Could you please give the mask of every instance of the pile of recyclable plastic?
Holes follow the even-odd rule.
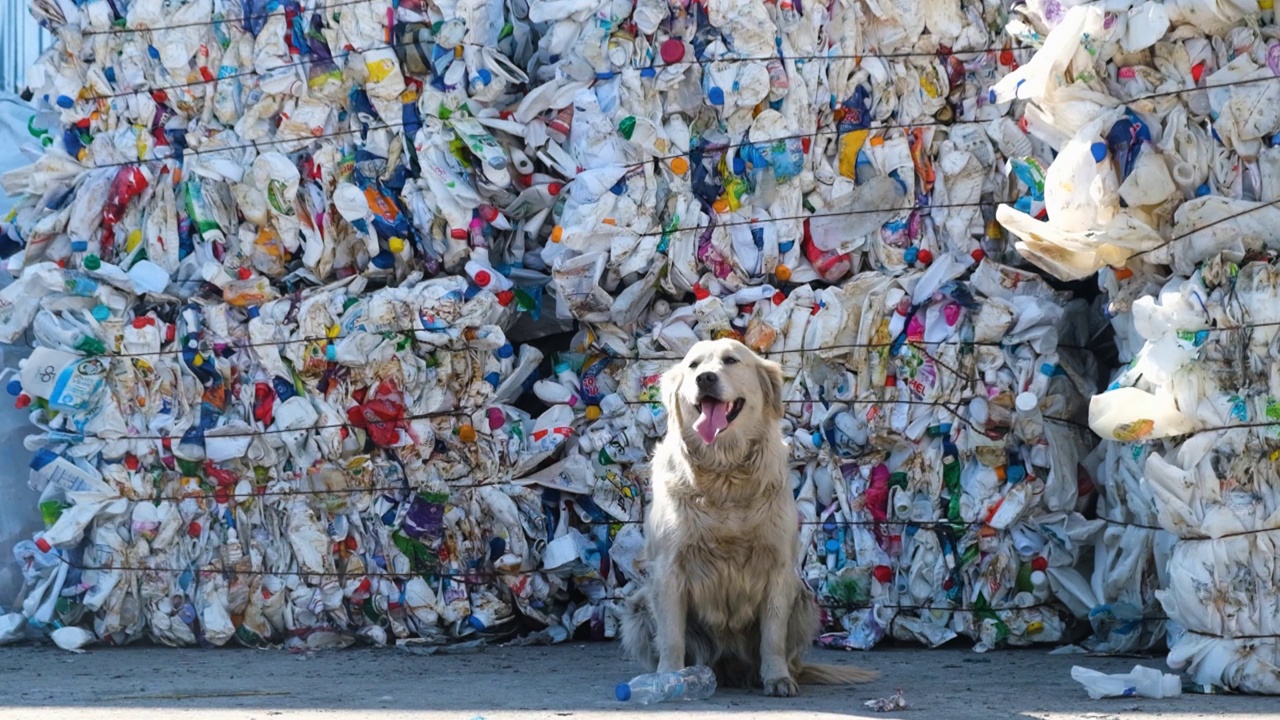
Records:
[[[987,90],[1018,63],[1002,4],[970,1],[903,6],[717,0],[702,4],[568,0],[428,4],[417,0],[114,2],[48,2],[31,7],[59,41],[27,75],[40,110],[29,125],[47,149],[33,166],[4,175],[4,191],[20,200],[3,227],[17,281],[0,293],[0,340],[31,336],[37,346],[9,387],[31,414],[32,479],[48,529],[14,549],[28,583],[0,638],[34,625],[67,645],[148,637],[171,645],[280,644],[303,650],[367,641],[507,636],[527,619],[547,628],[540,640],[614,636],[619,605],[640,578],[648,447],[665,430],[657,377],[698,339],[734,336],[785,366],[792,478],[802,514],[804,572],[828,611],[827,646],[869,648],[886,635],[935,645],[961,634],[987,646],[1061,641],[1091,608],[1074,600],[1087,581],[1074,569],[1099,527],[1076,512],[1088,497],[1086,399],[1096,391],[1087,304],[1012,266],[993,213],[996,203],[1031,193],[1018,207],[1043,207],[1040,172],[1048,157]]]
[[[1124,626],[1114,646],[1146,644],[1135,623],[1152,614],[1153,595],[1168,614],[1169,666],[1189,671],[1197,682],[1257,693],[1280,693],[1280,651],[1276,623],[1276,462],[1280,452],[1280,386],[1274,346],[1280,323],[1278,305],[1280,226],[1280,150],[1275,147],[1280,127],[1280,46],[1270,0],[1257,3],[1132,3],[1029,10],[1049,32],[1038,55],[995,87],[992,100],[1027,99],[1027,128],[1059,151],[1044,180],[1045,223],[1008,207],[997,211],[1001,222],[1021,238],[1017,249],[1059,278],[1079,278],[1098,271],[1125,366],[1091,404],[1090,425],[1105,440],[1095,456],[1104,488],[1098,514],[1109,521],[1096,559],[1130,580],[1094,584],[1102,625]]]

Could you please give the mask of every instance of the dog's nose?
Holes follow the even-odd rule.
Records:
[[[717,380],[716,374],[712,372],[703,372],[697,376],[696,380],[698,387],[705,389],[714,386]]]

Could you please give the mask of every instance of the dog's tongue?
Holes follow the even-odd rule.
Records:
[[[727,413],[730,403],[709,399],[703,399],[701,406],[701,413],[693,426],[706,444],[711,444],[728,425]]]

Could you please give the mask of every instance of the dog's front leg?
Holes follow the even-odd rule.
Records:
[[[792,697],[798,694],[798,685],[790,674],[786,654],[786,641],[789,623],[789,617],[794,601],[793,592],[794,582],[787,578],[782,581],[773,581],[767,595],[761,623],[760,653],[761,661],[761,676],[765,695],[777,697]]]
[[[652,596],[656,627],[656,641],[659,655],[658,672],[673,672],[685,668],[685,640],[687,605],[684,584],[679,574],[668,568],[668,572],[659,576]]]

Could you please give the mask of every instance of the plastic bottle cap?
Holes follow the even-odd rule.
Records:
[[[689,170],[689,162],[683,157],[676,157],[671,160],[670,166],[673,172],[674,172],[678,175],[683,175]]]
[[[659,51],[663,62],[669,64],[680,62],[684,58],[685,52],[685,46],[682,40],[670,38],[661,43]]]
[[[483,205],[478,208],[478,214],[483,221],[491,223],[498,218],[499,214],[498,210],[492,206]]]
[[[931,263],[933,258],[931,252],[927,249],[921,249],[918,254],[917,258],[918,262],[924,265],[927,265]]]
[[[92,308],[91,313],[95,320],[102,322],[107,320],[110,316],[110,310],[106,305],[99,304]]]
[[[450,231],[450,238],[457,240],[464,240],[468,238],[468,233],[466,229],[460,228],[452,228]]]
[[[502,382],[501,376],[497,371],[487,373],[484,377],[485,381],[487,382],[496,389]]]
[[[568,363],[564,361],[559,361],[553,364],[553,370],[554,374],[558,375],[567,371],[571,368]]]
[[[83,252],[87,251],[88,247],[88,242],[84,240],[75,240],[71,242],[71,250],[74,252]]]
[[[975,263],[980,263],[985,257],[985,252],[980,248],[973,250],[970,255]]]
[[[46,553],[50,552],[52,546],[50,544],[44,537],[36,538],[35,544],[42,552]]]
[[[1105,143],[1101,142],[1096,142],[1091,145],[1090,150],[1095,162],[1102,162],[1107,156],[1107,147]]]
[[[480,270],[475,275],[475,282],[482,287],[487,287],[491,282],[492,278],[489,272],[485,270]]]
[[[815,447],[821,447],[823,443],[823,437],[820,431],[814,430],[811,435],[811,441]]]
[[[615,696],[619,702],[626,702],[631,699],[632,693],[629,684],[625,683],[619,683],[615,688]]]
[[[6,388],[8,392],[11,396],[18,396],[22,391],[21,380],[14,378],[8,381]]]
[[[792,278],[792,271],[787,265],[779,264],[775,270],[775,277],[781,282],[786,283]]]
[[[83,263],[84,268],[91,271],[97,271],[101,266],[101,259],[95,254],[91,254],[86,256]]]
[[[563,230],[562,226],[555,225],[552,230],[550,236],[551,241],[557,243],[561,242],[563,235]]]
[[[708,91],[708,98],[711,104],[717,106],[724,106],[724,93],[722,89],[717,86],[712,86]]]
[[[1034,571],[1040,571],[1042,572],[1046,570],[1048,566],[1047,559],[1042,556],[1037,556],[1031,560],[1031,566]]]
[[[894,573],[890,567],[883,565],[879,565],[874,568],[873,573],[874,577],[881,583],[887,583],[891,581]]]
[[[487,410],[487,414],[490,430],[499,430],[505,423],[505,416],[502,410],[496,407],[492,407]]]
[[[601,408],[597,405],[590,405],[586,407],[584,414],[587,421],[593,421],[599,419],[602,413]]]
[[[482,68],[477,71],[477,77],[482,85],[489,85],[492,81],[492,74],[487,68]]]
[[[240,280],[249,280],[252,274],[250,269],[247,267],[240,267],[238,270],[238,276]]]
[[[499,359],[506,359],[512,357],[514,354],[514,349],[510,343],[505,343],[495,351],[495,353]]]
[[[336,345],[331,344],[326,347],[326,359],[331,362],[336,361]]]
[[[730,206],[727,200],[720,198],[713,202],[713,210],[719,214],[725,214],[729,212]]]
[[[548,184],[547,189],[548,193],[553,197],[558,197],[563,189],[563,183],[553,182]]]
[[[910,246],[904,252],[904,261],[908,264],[915,264],[919,256],[919,249],[913,246]]]
[[[743,174],[747,168],[741,157],[734,157],[732,166],[734,174],[739,175]]]
[[[461,441],[469,444],[475,442],[477,437],[474,427],[470,425],[462,425],[459,429],[458,436]]]
[[[515,295],[513,291],[509,290],[504,290],[497,293],[496,295],[499,305],[506,308],[514,299]]]
[[[251,319],[258,318],[260,314],[260,310],[258,306],[250,306],[248,309],[248,315]],[[172,328],[171,324],[168,328]]]
[[[1026,477],[1026,471],[1022,466],[1018,465],[1007,467],[1006,474],[1006,479],[1011,484],[1018,484]]]
[[[404,250],[405,246],[404,240],[399,237],[393,237],[388,242],[388,246],[391,252],[398,254]]]
[[[1030,575],[1030,580],[1034,586],[1042,586],[1047,583],[1047,576],[1043,571],[1035,570]]]
[[[1031,392],[1022,392],[1017,397],[1015,401],[1016,409],[1021,412],[1030,412],[1038,407],[1039,401],[1037,397]]]

